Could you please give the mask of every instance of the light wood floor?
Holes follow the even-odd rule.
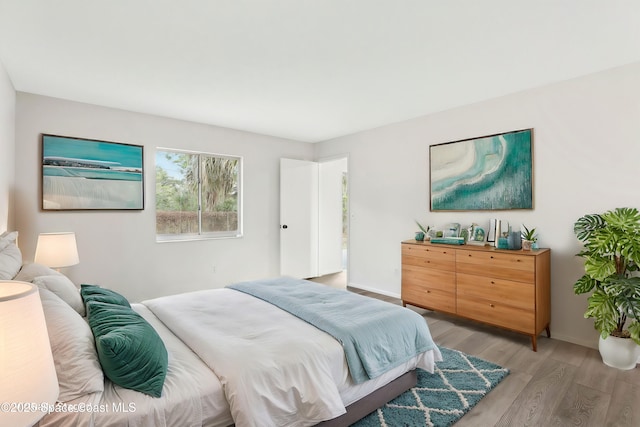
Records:
[[[626,372],[604,366],[597,350],[557,340],[547,338],[543,333],[538,339],[538,352],[532,352],[529,337],[446,315],[411,307],[425,318],[435,341],[438,345],[459,350],[495,363],[510,369],[510,374],[475,407],[457,423],[455,427],[524,426],[553,426],[640,427],[640,367]],[[401,305],[400,300],[352,288],[348,289],[355,292]]]

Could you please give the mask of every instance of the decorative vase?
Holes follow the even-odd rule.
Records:
[[[508,249],[513,250],[517,250],[521,249],[521,241],[520,232],[516,231],[517,232],[510,232],[508,236]]]
[[[605,339],[601,337],[599,339],[599,349],[603,362],[608,366],[623,370],[627,370],[634,369],[640,356],[640,347],[631,338],[621,338],[610,336]]]
[[[532,246],[534,242],[530,240],[522,240],[522,249],[528,251],[532,249]]]
[[[497,248],[500,249],[509,249],[507,237],[499,237],[498,240],[498,244]]]
[[[425,236],[424,232],[420,231],[419,231],[415,233],[415,240],[418,241],[424,241],[425,237]]]

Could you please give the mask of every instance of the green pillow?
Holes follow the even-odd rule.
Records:
[[[80,292],[85,305],[89,301],[97,301],[124,306],[130,308],[130,305],[127,299],[122,295],[114,291],[95,285],[82,284]]]
[[[168,366],[168,356],[167,351],[162,340],[153,327],[141,316],[130,308],[97,301],[88,301],[86,305],[88,321],[93,333],[99,360],[104,373],[112,382],[125,388],[132,389],[156,397],[160,398]]]

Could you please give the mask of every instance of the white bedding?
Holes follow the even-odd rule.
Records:
[[[268,426],[273,425],[308,426],[343,414],[346,406],[361,398],[407,371],[419,367],[433,372],[434,356],[432,350],[376,379],[357,385],[351,382],[342,346],[335,339],[311,325],[264,301],[230,289],[215,289],[154,299],[143,303],[203,360],[219,378],[236,424],[240,426]]]
[[[181,323],[165,319],[161,321],[146,305],[131,304],[156,330],[164,342],[169,354],[169,366],[161,398],[156,398],[115,385],[104,377],[104,391],[97,391],[68,402],[43,418],[38,425],[50,427],[85,426],[110,427],[130,426],[143,427],[175,427],[192,426],[227,427],[236,422],[237,426],[308,425],[343,414],[345,407],[390,382],[405,372],[418,367],[432,371],[434,364],[434,352],[428,352],[372,380],[356,385],[350,379],[344,353],[337,341],[325,333],[270,304],[246,294],[227,289],[220,289],[167,297],[146,302],[151,307],[166,305],[186,321]],[[246,381],[245,387],[259,391],[250,402],[243,402],[228,386],[229,382]],[[241,351],[237,354],[227,349],[240,344]],[[184,336],[178,338],[163,322]],[[275,396],[276,401],[252,403]],[[258,365],[267,369],[263,372],[257,372]],[[249,349],[249,344],[256,344],[254,351]],[[290,387],[296,380],[300,386]],[[226,400],[230,394],[231,407]],[[75,315],[71,307],[65,307]]]
[[[91,426],[106,427],[120,427],[124,426],[139,427],[189,427],[194,426],[224,427],[234,424],[219,380],[203,362],[162,324],[147,308],[139,304],[132,304],[133,308],[145,318],[156,330],[163,340],[169,354],[169,367],[161,398],[154,398],[139,392],[117,386],[106,379],[104,392],[90,394],[67,403],[66,410],[49,414],[40,421],[39,426],[64,427],[87,427]],[[88,408],[98,409],[89,411]]]

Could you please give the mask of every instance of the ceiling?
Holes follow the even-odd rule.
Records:
[[[20,91],[243,130],[309,142],[320,141],[640,61],[640,3],[636,0],[448,0],[0,0],[0,58],[16,90]]]

